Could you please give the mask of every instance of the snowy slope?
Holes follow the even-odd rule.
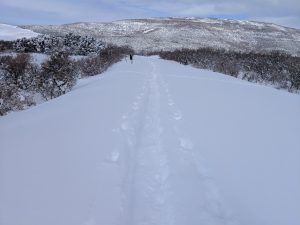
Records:
[[[280,50],[295,55],[300,55],[300,30],[284,27],[270,23],[246,21],[199,18],[158,18],[154,19],[140,19],[124,20],[107,23],[78,23],[59,25],[37,25],[23,26],[26,28],[40,33],[53,34],[59,34],[72,32],[83,35],[90,35],[112,44],[119,45],[128,45],[138,52],[147,52],[165,50],[172,50],[186,48],[192,48],[209,47],[227,49],[237,51],[265,51]]]
[[[10,41],[22,38],[29,38],[37,36],[38,34],[32,31],[26,29],[18,28],[20,27],[4,24],[0,24],[0,40]]]
[[[300,96],[249,83],[227,76],[186,66],[152,57],[136,57],[133,65],[125,61],[117,64],[103,75],[81,80],[72,92],[53,100],[24,111],[12,113],[0,118],[0,225],[96,225],[100,224],[117,225],[135,225],[139,224],[156,225],[168,224],[179,225],[221,225],[232,224],[255,225],[300,225],[300,119]]]

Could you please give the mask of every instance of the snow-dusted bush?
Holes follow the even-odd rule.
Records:
[[[291,89],[295,89],[299,90],[300,88],[300,60],[299,58],[295,60],[291,62],[290,61],[290,66],[288,71],[289,77],[289,79],[291,83],[290,87]]]
[[[275,87],[287,89],[291,91],[300,89],[300,57],[291,56],[285,53],[276,51],[270,52],[237,52],[208,48],[204,48],[196,50],[186,49],[178,50],[171,52],[159,52],[153,54],[159,54],[161,58],[172,60],[179,62],[186,65],[189,64],[199,68],[208,69],[237,77],[238,76],[249,81],[271,84],[275,86]]]
[[[51,99],[59,96],[71,90],[71,89],[76,83],[76,72],[73,65],[73,61],[72,61],[67,53],[60,51],[62,52],[57,52],[51,55],[49,60],[41,64],[41,70],[37,84],[39,90],[42,95],[45,99]]]
[[[72,32],[63,36],[47,35],[40,35],[36,37],[29,39],[25,38],[14,41],[14,47],[15,51],[20,52],[34,52],[51,54],[58,51],[62,50],[70,54],[75,55],[88,55],[92,53],[97,53],[106,46],[102,41],[101,41],[92,37],[75,35]]]
[[[15,56],[10,55],[1,57],[0,62],[0,68],[2,71],[4,80],[9,84],[13,84],[17,87],[21,89],[26,89],[30,88],[33,82],[33,77],[31,71],[32,73],[33,66],[30,61],[31,61],[31,56],[28,54],[21,53],[23,54],[18,54]]]
[[[0,57],[0,115],[3,115],[9,111],[20,110],[28,107],[35,104],[33,100],[34,89],[34,85],[36,76],[35,70],[37,67],[30,62],[30,55],[26,54],[18,54],[14,56],[10,55]]]
[[[100,57],[96,56],[89,56],[89,57],[77,61],[76,64],[79,71],[79,74],[83,77],[87,76],[91,76],[96,75],[102,73],[104,69],[103,69],[101,64]]]
[[[16,85],[7,83],[3,80],[0,80],[0,116],[4,115],[8,112],[10,111],[21,110],[35,104],[32,96],[29,92],[25,92],[19,89]]]
[[[127,47],[121,47],[110,45],[100,51],[97,55],[90,56],[86,58],[84,58],[76,62],[77,68],[81,76],[91,76],[95,75],[100,74],[107,70],[110,66],[119,61],[127,55],[132,54],[133,54],[133,50]]]
[[[90,76],[102,73],[110,66],[122,59],[125,55],[132,54],[132,50],[125,47],[108,46],[99,53],[86,57],[74,62],[65,51],[54,52],[48,60],[39,65],[32,63],[31,60],[30,54],[26,53],[4,56],[0,57],[0,115],[3,115],[8,112],[23,109],[35,104],[34,99],[35,96],[39,96],[47,100],[60,96],[71,90],[75,84],[78,76]],[[47,46],[42,44],[38,46],[46,50]]]

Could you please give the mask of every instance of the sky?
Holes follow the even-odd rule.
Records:
[[[17,25],[32,24],[60,24],[78,22],[101,22],[135,18],[164,17],[200,17],[221,18],[247,20],[262,21],[275,23],[281,25],[300,29],[300,0],[205,0],[0,0],[0,23],[5,23]]]

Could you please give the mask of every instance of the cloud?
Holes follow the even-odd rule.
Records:
[[[74,4],[74,2],[67,1],[51,0],[52,1],[26,0],[26,2],[20,0],[1,0],[1,4],[9,7],[23,10],[24,12],[28,11],[35,12],[50,14],[54,14],[60,17],[65,19],[69,18],[73,19],[82,17],[87,19],[91,15],[95,16],[100,13],[104,16],[113,15],[109,11],[101,10],[94,6],[87,4],[83,1],[84,2],[79,2]],[[26,14],[21,16],[27,16]]]
[[[221,17],[236,19],[259,20],[277,23],[288,26],[299,27],[300,23],[300,1],[298,0],[202,0],[86,0],[84,1],[76,0],[1,0],[0,5],[0,13],[4,12],[3,8],[9,9],[12,15],[14,10],[23,13],[19,17],[14,19],[17,23],[23,23],[33,20],[36,13],[36,23],[60,23],[84,21],[108,21],[127,18],[136,18],[172,16]],[[10,14],[7,12],[1,16]],[[0,20],[4,20],[6,18],[1,18]]]

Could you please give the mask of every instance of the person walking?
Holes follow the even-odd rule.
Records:
[[[130,59],[132,65],[133,62],[133,56],[134,55],[130,54]]]

